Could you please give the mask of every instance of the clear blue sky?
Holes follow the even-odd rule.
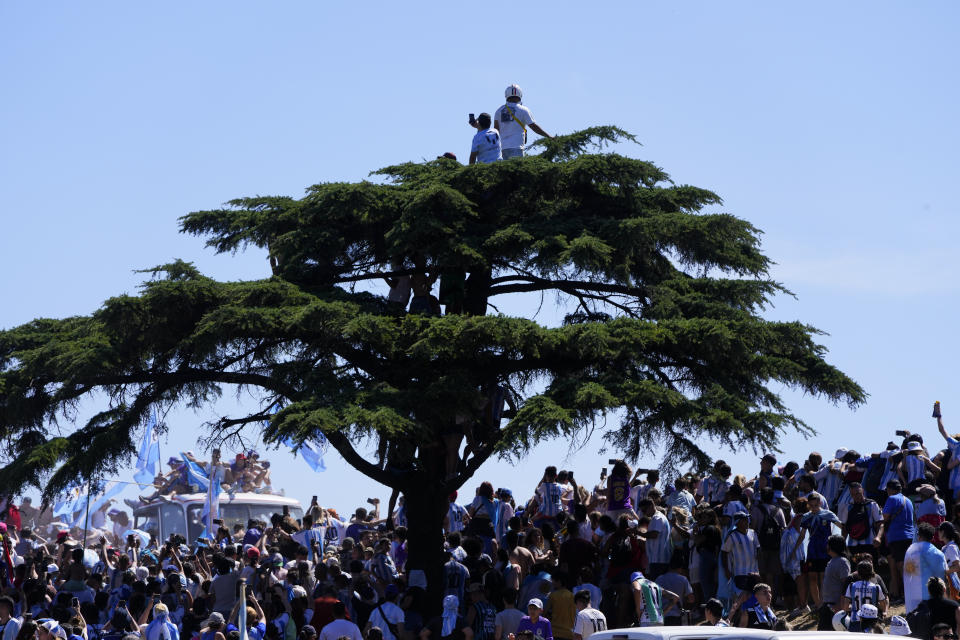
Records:
[[[262,252],[216,257],[198,239],[178,234],[176,217],[240,196],[262,194],[298,195],[315,182],[363,179],[371,170],[396,162],[432,158],[448,149],[466,160],[471,134],[465,115],[497,108],[507,83],[520,83],[535,118],[551,134],[609,122],[635,133],[644,145],[620,150],[663,166],[676,181],[713,189],[725,199],[723,208],[763,229],[764,251],[778,263],[773,274],[798,296],[779,300],[770,317],[803,320],[825,331],[830,360],[858,380],[872,396],[857,412],[791,393],[789,405],[820,434],[808,442],[792,434],[782,440],[786,459],[845,446],[870,450],[904,424],[934,438],[929,412],[933,399],[943,400],[945,417],[960,426],[960,398],[954,399],[958,278],[954,245],[960,225],[954,185],[959,174],[957,3],[860,2],[837,3],[689,2],[576,4],[528,2],[514,9],[445,3],[19,3],[0,4],[0,201],[4,210],[0,245],[0,328],[38,318],[90,313],[108,296],[135,291],[141,276],[132,271],[183,257],[221,280],[265,277],[269,272]],[[318,492],[322,502],[346,510],[384,491],[330,455],[327,473],[313,475],[303,462],[276,466],[279,485],[303,501]],[[521,467],[489,462],[478,475],[527,493],[551,461],[575,469],[582,480],[595,478],[601,465],[596,439],[569,455],[567,442],[538,449]],[[215,410],[174,414],[163,454],[196,446],[196,426],[235,405],[231,395]],[[758,468],[755,452],[725,452],[708,442],[705,447],[747,474]]]

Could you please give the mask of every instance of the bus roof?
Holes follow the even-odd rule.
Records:
[[[220,504],[239,504],[287,506],[300,508],[300,502],[293,498],[281,495],[252,493],[238,493],[231,495],[223,492],[220,497]],[[203,504],[206,500],[206,493],[197,493],[193,494],[181,494],[141,505],[134,510],[134,516],[149,508],[160,506],[166,503],[186,505]]]

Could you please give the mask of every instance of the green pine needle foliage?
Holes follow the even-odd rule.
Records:
[[[304,441],[322,433],[347,462],[377,481],[408,492],[430,485],[446,492],[464,483],[489,456],[521,456],[543,439],[578,440],[597,430],[612,449],[632,459],[656,447],[665,447],[664,467],[705,466],[704,442],[774,451],[785,431],[813,432],[786,407],[777,390],[785,387],[855,407],[867,397],[859,385],[827,362],[817,329],[800,322],[776,322],[760,315],[775,296],[790,293],[767,276],[771,261],[760,251],[759,230],[731,214],[711,212],[722,201],[714,192],[674,183],[660,167],[607,150],[606,145],[635,139],[616,127],[602,126],[536,143],[540,154],[487,165],[464,166],[446,159],[386,167],[366,182],[313,184],[303,197],[240,197],[217,210],[194,212],[180,219],[182,232],[203,237],[220,254],[256,246],[268,252],[275,265],[273,276],[254,281],[217,282],[182,260],[154,268],[137,295],[117,296],[88,317],[40,319],[0,333],[0,433],[6,453],[0,484],[10,495],[35,486],[48,500],[80,478],[110,478],[132,455],[152,407],[204,406],[228,391],[249,390],[262,400],[258,410],[207,424],[211,441],[260,430],[268,442]],[[439,317],[408,314],[388,304],[383,278],[418,273],[467,273],[464,311]],[[471,452],[452,472],[445,465],[450,433],[468,432]],[[565,321],[549,326],[536,319],[539,299],[561,302]],[[525,293],[533,303],[520,317],[497,313],[503,299]],[[497,388],[505,388],[509,406],[500,422],[489,419],[488,402]],[[75,424],[80,401],[94,398],[107,408],[82,424]]]

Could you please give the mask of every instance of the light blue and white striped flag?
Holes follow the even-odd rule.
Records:
[[[157,423],[156,412],[152,411],[140,447],[134,475],[134,480],[138,482],[142,490],[152,484],[159,468],[160,457],[159,438],[157,430]]]
[[[203,491],[207,491],[209,487],[209,481],[206,471],[197,463],[191,460],[182,452],[181,457],[185,465],[185,469],[187,477],[187,484],[196,485]]]
[[[204,531],[200,537],[214,539],[216,531],[213,525],[213,520],[219,519],[219,502],[221,490],[221,481],[223,472],[221,467],[214,467],[211,474],[208,484],[207,495],[201,517],[204,524]]]

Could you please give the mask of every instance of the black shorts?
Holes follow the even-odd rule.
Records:
[[[784,596],[790,596],[797,595],[797,588],[796,583],[793,577],[786,573],[781,574],[781,594]]]
[[[824,573],[826,567],[829,561],[828,557],[819,559],[809,559],[803,566],[802,573]]]
[[[747,574],[743,575],[734,576],[734,584],[736,588],[742,591],[751,591],[758,582],[758,576]]]
[[[895,541],[888,541],[887,545],[891,554],[889,554],[896,562],[903,562],[907,550],[912,543],[912,540],[897,540]]]

